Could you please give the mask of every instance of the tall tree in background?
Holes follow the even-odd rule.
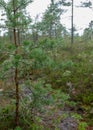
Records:
[[[92,20],[89,24],[89,27],[84,30],[83,36],[86,40],[89,39],[93,40],[93,22]],[[93,9],[92,1],[90,0],[86,0],[82,2],[81,0],[81,4],[80,7],[87,8],[91,9],[92,11]]]
[[[51,38],[54,37],[56,38],[62,36],[62,31],[63,27],[60,21],[61,19],[61,15],[67,11],[64,9],[63,10],[63,6],[70,6],[70,2],[66,2],[66,0],[64,1],[58,1],[56,2],[55,0],[51,0],[51,2],[49,6],[45,12],[42,19],[41,26],[39,26],[40,28],[40,30],[44,36],[47,36]]]
[[[53,0],[52,0],[50,5],[46,11],[45,11],[42,22],[43,26],[42,25],[43,34],[48,35],[51,39],[51,37],[55,37],[56,36],[57,26],[61,25],[60,24],[60,16],[63,11],[63,9],[62,11],[59,7],[58,9],[58,5],[55,3],[54,2]]]
[[[8,20],[8,21],[5,26],[8,28],[11,28],[13,31],[14,41],[15,49],[16,47],[14,56],[15,58],[15,72],[14,76],[15,74],[14,78],[15,82],[16,94],[16,109],[15,122],[17,127],[19,124],[19,83],[18,74],[19,76],[18,67],[18,49],[19,43],[18,43],[19,41],[17,39],[17,32],[20,27],[23,27],[23,25],[26,25],[26,18],[24,22],[23,20],[23,13],[22,13],[25,9],[28,4],[32,2],[32,0],[10,0],[7,2],[4,1],[6,0],[1,0],[0,3],[0,7],[2,7],[5,13]],[[20,22],[19,20],[20,18]]]
[[[93,22],[92,20],[89,24],[90,36],[91,41],[93,41]]]
[[[88,28],[85,28],[83,35],[84,40],[89,40],[93,41],[93,22],[92,20],[89,24]]]
[[[73,45],[74,39],[74,28],[73,21],[74,15],[73,17],[74,13],[74,0],[72,0],[72,11],[71,24],[71,42]]]
[[[39,16],[38,14],[35,18],[34,23],[31,27],[32,29],[32,39],[35,44],[38,42],[38,38],[40,31],[39,31],[41,26],[42,26],[38,21]]]

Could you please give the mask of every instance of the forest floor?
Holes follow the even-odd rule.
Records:
[[[55,72],[55,71],[50,70],[50,72],[48,73],[43,69],[39,71],[41,72],[33,71],[36,72],[32,75],[31,80],[36,79],[34,78],[38,77],[44,73],[44,77],[46,81],[47,82],[51,83],[52,88],[55,89],[60,89],[66,93],[70,95],[70,100],[76,103],[76,105],[74,106],[68,106],[64,107],[66,113],[66,110],[68,113],[72,112],[76,112],[80,115],[82,116],[81,123],[82,121],[87,122],[87,123],[89,127],[86,127],[86,130],[93,130],[93,44],[91,43],[76,43],[72,47],[67,45],[57,49],[56,54],[54,52],[50,54],[54,59],[57,62],[55,63],[59,63],[63,62],[62,67],[64,68],[61,72],[59,68],[59,70]],[[14,102],[15,95],[14,97],[15,91],[14,93],[15,89],[13,88],[14,84],[11,83],[11,79],[7,80],[9,81],[0,81],[0,107],[1,105],[0,111],[2,112],[1,107],[2,109],[3,107],[3,115],[10,113],[12,114],[11,111],[14,112],[14,105],[13,105],[15,101]],[[76,121],[80,118],[75,115],[76,120],[69,116],[59,121],[58,128],[60,130],[77,130],[78,125]],[[43,123],[51,128],[50,129],[50,130],[54,130],[53,125],[53,121],[54,117],[55,119],[59,117],[60,114],[61,116],[63,112],[63,108],[61,111],[60,109],[56,112],[52,116],[46,115],[46,117],[42,118]],[[0,123],[0,129],[4,130],[8,130],[9,125],[8,125],[5,127],[3,127],[5,121],[7,122],[7,119],[12,120],[14,119],[9,116],[8,115],[6,120],[5,118],[4,121],[1,125]],[[85,130],[82,125],[82,128],[78,130]],[[10,121],[10,126],[13,122],[15,121],[11,122]],[[2,113],[1,112],[0,117],[2,116]],[[0,118],[1,121],[2,119],[3,118]]]

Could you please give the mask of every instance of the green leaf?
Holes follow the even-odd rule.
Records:
[[[13,130],[22,130],[21,127],[17,127]]]

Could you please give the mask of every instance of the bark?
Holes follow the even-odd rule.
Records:
[[[16,87],[16,110],[15,113],[16,115],[15,115],[15,124],[16,126],[19,126],[19,83],[18,83],[18,66],[15,67],[15,87]],[[16,32],[16,28],[14,27],[14,29],[13,29],[13,34],[14,34],[14,43],[16,48],[16,51],[15,51],[15,57],[18,54],[18,50],[17,49],[18,48],[18,45],[17,45],[17,32]],[[13,10],[14,10],[14,17],[16,15],[16,10],[15,10],[15,0],[13,0]],[[15,25],[16,26],[16,25]]]
[[[73,45],[74,41],[74,30],[73,27],[74,29],[73,24],[73,15],[74,11],[73,13],[74,9],[73,8],[74,0],[72,0],[72,12],[71,25],[72,26],[71,33],[71,42]]]

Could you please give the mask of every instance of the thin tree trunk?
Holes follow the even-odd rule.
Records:
[[[72,27],[71,32],[71,42],[73,45],[74,41],[74,32],[73,27],[74,29],[73,24],[73,17],[74,7],[73,9],[74,4],[74,0],[72,0],[72,12],[71,25],[72,26],[71,29]]]
[[[20,29],[17,30],[17,31],[18,43],[20,46]]]
[[[15,72],[15,79],[14,77],[15,81],[16,93],[16,110],[15,121],[17,127],[19,124],[19,89],[18,76],[18,67],[16,65]],[[14,41],[16,48],[15,54],[16,56],[18,52],[17,51],[17,46],[18,48],[17,44],[16,31],[15,27],[13,31],[14,33]]]
[[[15,113],[16,111],[15,115],[16,113],[15,118],[15,123],[17,127],[19,124],[19,89],[18,76],[18,68],[16,65],[15,72],[15,80],[16,94],[16,109]],[[17,35],[15,27],[14,27],[13,31],[14,37],[14,43],[16,48],[15,55],[15,57],[18,53],[17,48],[18,48],[17,41]],[[13,4],[14,16],[16,15],[15,6],[15,0],[13,0]]]

